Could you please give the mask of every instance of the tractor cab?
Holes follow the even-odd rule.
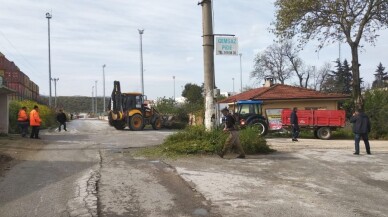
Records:
[[[263,101],[257,100],[241,100],[237,102],[235,114],[239,123],[241,127],[250,126],[254,126],[259,128],[259,131],[261,135],[265,135],[268,131],[268,124],[266,119],[262,114],[262,109]]]

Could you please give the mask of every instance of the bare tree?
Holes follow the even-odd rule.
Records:
[[[330,74],[332,66],[331,65],[329,62],[327,62],[318,70],[317,71],[315,67],[312,68],[311,76],[312,75],[313,82],[310,86],[312,89],[322,91],[322,88],[324,83],[327,79],[329,74]]]
[[[257,54],[255,61],[254,70],[251,74],[251,78],[255,78],[259,80],[263,79],[266,77],[273,77],[275,81],[279,81],[283,85],[285,81],[291,77],[291,71],[289,66],[289,62],[284,54],[284,48],[285,50],[284,44],[278,45],[279,44],[274,44],[266,48],[266,50],[261,53]]]
[[[284,54],[289,61],[290,63],[291,70],[295,72],[298,78],[299,82],[299,86],[307,88],[309,81],[310,75],[312,72],[312,66],[305,66],[304,62],[302,60],[298,55],[298,51],[295,49],[293,47],[292,41],[289,40],[283,43],[284,49]]]

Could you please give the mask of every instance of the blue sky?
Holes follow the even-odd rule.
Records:
[[[187,83],[203,84],[202,16],[201,9],[194,0],[172,0],[168,1],[154,0],[42,0],[38,1],[22,0],[0,0],[0,51],[17,64],[21,70],[40,86],[41,94],[48,94],[48,49],[46,12],[52,12],[51,27],[52,78],[59,78],[57,85],[58,95],[63,96],[79,95],[90,96],[95,80],[98,80],[98,95],[102,97],[102,65],[106,63],[106,95],[109,96],[112,90],[114,80],[120,80],[123,91],[141,91],[140,78],[139,38],[138,29],[145,29],[143,37],[145,93],[150,100],[165,96],[173,97],[173,76],[176,77],[176,96],[181,95],[182,87]],[[274,36],[267,31],[274,18],[273,0],[252,1],[248,0],[214,0],[214,33],[235,34],[239,39],[239,46],[242,56],[243,86],[260,86],[263,82],[250,79],[249,72],[253,70],[253,61],[257,53],[263,50],[272,43]],[[370,84],[374,78],[373,74],[379,62],[388,67],[388,30],[379,31],[380,35],[375,47],[366,44],[360,53],[361,75]],[[235,91],[240,89],[240,68],[238,56],[215,56],[216,84],[222,91],[232,91],[232,78],[235,78]],[[319,67],[326,62],[331,62],[338,58],[338,44],[326,47],[318,53],[314,51],[318,43],[312,42],[299,54],[307,64]],[[342,57],[351,60],[348,44],[342,44]],[[296,83],[290,79],[289,84]]]

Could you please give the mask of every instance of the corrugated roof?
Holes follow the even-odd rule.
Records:
[[[277,100],[300,99],[345,99],[350,98],[350,95],[343,94],[337,93],[326,93],[306,88],[299,87],[281,84],[276,84],[270,87],[263,87],[250,90],[230,97],[226,99],[219,102],[220,103],[229,103],[234,102],[240,100],[247,100],[251,99],[262,100]]]

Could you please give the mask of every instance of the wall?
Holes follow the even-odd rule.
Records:
[[[269,101],[264,101],[263,109],[263,113],[265,114],[265,110],[268,109],[275,109],[273,108],[282,109],[287,108],[292,109],[293,107],[297,107],[299,111],[300,110],[305,110],[306,108],[310,108],[314,107],[315,108],[319,108],[329,110],[337,110],[338,108],[338,101],[336,100],[294,100],[290,101],[278,100],[273,100]]]
[[[9,107],[8,101],[8,97],[7,94],[0,94],[0,109],[1,113],[0,118],[0,133],[4,133],[8,134],[9,120],[8,121],[9,115],[9,111],[8,107]]]

